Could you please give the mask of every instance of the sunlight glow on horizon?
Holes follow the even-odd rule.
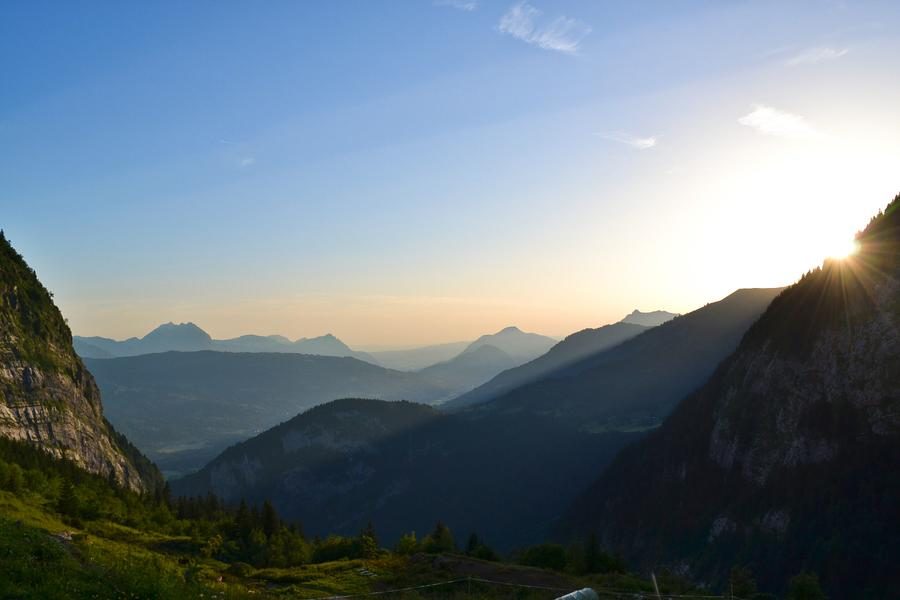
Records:
[[[25,2],[12,12],[0,44],[12,93],[0,96],[0,121],[8,157],[1,165],[0,225],[51,291],[75,334],[123,338],[144,335],[162,322],[194,322],[219,340],[246,334],[280,334],[294,339],[332,333],[352,346],[407,346],[459,341],[511,326],[556,337],[617,321],[635,309],[687,313],[742,288],[787,286],[829,257],[852,255],[852,236],[900,190],[900,61],[900,5],[857,3],[817,7],[770,2],[643,6],[573,0],[564,9],[529,0],[535,11],[504,19],[510,5],[475,2],[360,4],[350,11],[310,2],[276,5],[248,13],[228,4],[185,13],[170,5],[59,6],[49,12]],[[551,40],[553,22],[573,25]],[[309,35],[297,36],[296,23],[304,23]]]

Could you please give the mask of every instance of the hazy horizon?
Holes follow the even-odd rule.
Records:
[[[384,351],[414,349],[426,345],[430,346],[449,345],[471,342],[482,335],[493,334],[510,327],[514,327],[525,333],[535,333],[560,340],[581,329],[558,334],[528,330],[513,323],[509,324],[490,330],[474,334],[466,338],[442,340],[422,343],[401,343],[389,344],[364,342],[351,344],[354,350],[369,351]],[[174,325],[178,326],[193,325],[201,329],[208,334],[215,340],[233,339],[249,335],[257,335],[266,337],[277,336],[285,337],[292,341],[321,337],[334,334],[331,330],[311,335],[286,335],[279,332],[263,332],[249,331],[232,335],[218,335],[206,328],[202,323],[195,320],[181,321],[172,321],[158,322],[158,324],[145,331],[130,335],[118,337],[100,335],[87,332],[77,332],[73,331],[73,335],[86,338],[93,337],[104,337],[118,341],[142,337],[159,327],[167,325]],[[619,319],[589,326],[589,328],[596,328],[615,323],[624,319],[629,315],[624,315]],[[635,309],[643,313],[650,313],[659,310],[666,312],[673,312],[662,309],[645,310]],[[334,336],[346,342],[341,336]]]
[[[0,60],[6,85],[0,100],[2,228],[52,292],[75,334],[124,338],[142,335],[161,323],[194,321],[218,339],[250,333],[311,337],[330,332],[354,347],[410,346],[472,339],[509,325],[555,337],[618,320],[636,308],[686,313],[741,288],[784,286],[846,247],[854,234],[897,193],[896,171],[900,160],[900,5],[891,2],[654,3],[613,7],[583,0],[552,2],[472,2],[274,4],[254,11],[230,4],[202,10],[173,5],[127,6],[7,5],[0,21]]]

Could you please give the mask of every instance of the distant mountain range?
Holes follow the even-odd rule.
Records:
[[[321,406],[229,449],[197,473],[170,483],[178,494],[203,494],[211,490],[229,500],[270,498],[282,513],[302,520],[309,533],[354,532],[371,520],[385,540],[392,541],[405,531],[427,529],[440,517],[455,531],[476,531],[502,550],[543,540],[557,518],[619,449],[660,423],[677,399],[696,387],[731,350],[778,290],[743,291],[653,329],[624,322],[568,337],[532,369],[545,381],[566,380],[566,391],[580,401],[567,403],[565,396],[534,397],[531,382],[475,406],[450,413],[431,413],[419,424],[396,432],[382,423],[380,403],[368,401],[340,401]],[[519,337],[520,331],[505,330],[494,336],[485,336],[459,356],[460,361],[476,352],[499,358],[504,351],[488,343]],[[347,420],[370,425],[330,433],[333,414],[347,414]],[[637,427],[631,407],[622,399],[641,393],[641,424]],[[604,372],[617,383],[609,386],[597,371],[604,364],[615,364]],[[424,407],[408,404],[394,409],[422,415]],[[514,382],[524,375],[508,375],[497,379]],[[549,345],[553,340],[528,338],[539,344]],[[553,402],[567,409],[565,419]],[[685,375],[671,372],[676,368],[685,369]]]
[[[389,400],[407,400],[438,405],[490,379],[500,371],[518,364],[553,340],[511,327],[467,345],[456,358],[415,372],[394,371],[348,357],[325,356],[328,351],[339,353],[345,346],[332,336],[294,342],[279,337],[244,336],[235,340],[212,340],[203,330],[192,324],[165,324],[136,342],[132,340],[105,345],[118,351],[133,352],[145,349],[158,352],[114,358],[85,359],[103,392],[110,420],[171,476],[196,470],[230,444],[244,440],[313,406],[342,397],[364,396]],[[259,352],[275,343],[292,350],[277,353]],[[517,358],[485,342],[495,339]],[[173,345],[180,351],[160,351]],[[241,347],[247,352],[222,351]],[[301,356],[296,349],[310,350]],[[97,338],[86,338],[96,345]],[[216,351],[199,349],[212,346]]]
[[[900,195],[859,236],[859,253],[842,261],[829,260],[782,293],[745,335],[740,345],[699,390],[687,396],[661,428],[636,445],[626,449],[570,510],[560,530],[574,537],[595,531],[606,546],[622,554],[639,567],[674,565],[696,580],[723,582],[733,564],[748,565],[765,589],[778,590],[790,576],[806,569],[818,573],[832,598],[887,597],[876,590],[894,589],[897,581],[896,557],[900,556],[900,301]]]
[[[594,329],[586,329],[571,335],[555,345],[546,353],[525,364],[503,371],[489,381],[449,402],[442,407],[445,410],[454,410],[487,401],[528,383],[530,383],[592,355],[601,352],[621,343],[649,329],[650,327],[621,322]]]
[[[468,341],[446,343],[400,350],[382,350],[369,352],[383,367],[405,371],[416,371],[439,363],[448,361],[460,354],[470,345]]]
[[[352,358],[284,353],[240,353],[196,351],[192,352],[168,352],[110,359],[84,359],[102,390],[108,418],[169,475],[195,470],[229,445],[254,435],[316,405],[338,398],[364,395],[387,400],[410,400],[431,404],[445,398],[452,391],[421,375],[390,370]]]
[[[558,341],[552,338],[538,334],[522,332],[519,328],[512,326],[503,329],[495,334],[483,335],[473,342],[464,350],[463,354],[474,351],[486,346],[491,346],[502,351],[513,359],[522,362],[530,360],[547,352]]]
[[[706,380],[721,360],[734,350],[743,334],[782,289],[781,288],[739,290],[721,300],[637,334],[639,325],[621,323],[577,333],[561,342],[554,352],[515,371],[502,374],[493,381],[452,402],[448,408],[477,404],[491,399],[478,410],[500,412],[523,411],[568,421],[577,427],[637,431],[657,427],[679,400]],[[600,344],[610,348],[603,352],[588,352]]]
[[[520,360],[515,358],[493,345],[482,345],[472,350],[467,350],[447,361],[433,365],[419,371],[420,374],[451,389],[459,391],[467,390],[484,383],[497,374],[520,364]]]
[[[509,359],[493,361],[494,367],[484,366],[480,371],[488,374],[487,379],[505,369],[522,363],[541,355],[555,343],[555,339],[537,334],[523,332],[515,327],[508,327],[495,334],[483,336],[476,341],[441,344],[406,350],[385,351],[370,353],[354,350],[332,334],[311,338],[301,338],[294,341],[279,335],[246,335],[229,339],[217,340],[192,322],[176,324],[171,322],[159,326],[142,338],[135,337],[119,341],[108,338],[74,336],[75,351],[84,358],[113,358],[171,351],[189,352],[194,351],[289,353],[356,358],[370,363],[400,370],[415,371],[452,360],[461,354],[489,345],[501,350]],[[464,391],[487,380],[470,369],[462,365],[463,372],[447,376],[463,385],[457,391]],[[453,366],[446,366],[444,371],[452,370]],[[470,359],[462,364],[475,362]]]
[[[301,338],[295,341],[279,335],[262,336],[256,335],[246,335],[231,339],[215,340],[205,331],[193,323],[174,324],[170,322],[159,326],[142,338],[131,338],[121,341],[100,337],[74,337],[75,350],[84,358],[113,358],[171,351],[185,352],[210,350],[224,352],[248,352],[293,353],[327,356],[351,357],[378,365],[377,360],[368,353],[355,351],[331,334],[313,338]]]
[[[516,327],[508,327],[494,334],[484,335],[468,345],[461,353],[451,359],[420,370],[420,374],[441,385],[453,389],[455,393],[450,398],[469,390],[486,382],[499,373],[542,355],[556,343],[555,339],[537,334],[524,332]]]

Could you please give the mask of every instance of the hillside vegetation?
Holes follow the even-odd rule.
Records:
[[[632,592],[650,592],[652,583],[626,572],[622,562],[594,547],[544,545],[527,549],[503,561],[475,535],[457,544],[450,529],[439,523],[421,539],[411,532],[392,550],[381,548],[371,526],[351,537],[306,538],[299,523],[285,523],[270,506],[225,508],[214,496],[173,501],[167,494],[139,495],[25,444],[0,439],[0,589],[0,597],[41,600],[72,598],[172,599],[197,598],[309,598],[413,588],[390,597],[415,598],[496,598],[547,599],[588,585]],[[677,576],[664,575],[660,581],[665,590],[685,593],[695,589]]]

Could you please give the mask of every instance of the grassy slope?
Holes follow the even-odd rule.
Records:
[[[279,569],[254,569],[244,564],[241,569],[201,555],[188,537],[170,536],[136,529],[103,520],[85,522],[80,530],[64,523],[42,497],[30,492],[15,494],[0,490],[0,574],[0,597],[45,599],[68,598],[218,598],[225,599],[256,598],[312,598],[411,587],[451,580],[464,580],[451,585],[390,595],[395,598],[553,598],[561,594],[553,590],[520,588],[482,583],[478,579],[572,590],[587,586],[649,591],[649,583],[630,575],[613,574],[582,577],[510,564],[489,562],[458,555],[415,555],[409,558],[384,551],[376,558],[337,561]]]

